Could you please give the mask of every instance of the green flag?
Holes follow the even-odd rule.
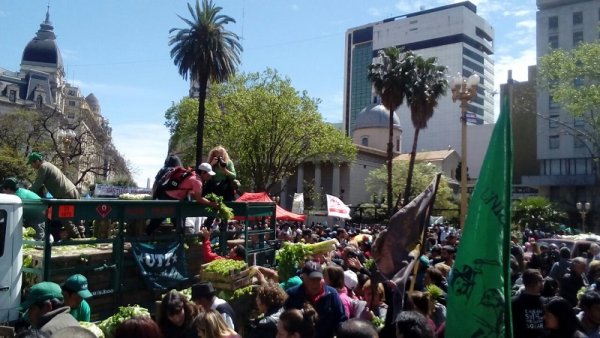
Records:
[[[480,175],[471,198],[464,229],[457,252],[457,256],[450,276],[447,305],[446,337],[452,338],[499,337],[512,337],[511,310],[510,254],[510,238],[512,171],[512,138],[509,101],[507,95],[503,98],[501,112],[493,132],[484,160]]]

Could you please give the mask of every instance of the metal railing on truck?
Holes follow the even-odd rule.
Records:
[[[198,243],[199,234],[185,234],[182,226],[173,233],[148,236],[144,235],[132,235],[126,231],[134,222],[145,224],[147,219],[160,218],[207,217],[215,217],[217,213],[194,202],[182,201],[93,199],[85,200],[69,200],[43,199],[39,201],[24,201],[24,215],[29,219],[35,219],[37,214],[44,213],[45,225],[45,235],[42,241],[24,240],[24,246],[40,248],[43,253],[36,265],[23,268],[23,272],[39,276],[41,280],[61,283],[67,276],[78,273],[88,276],[90,288],[95,297],[102,297],[104,310],[91,308],[100,319],[112,314],[119,305],[142,303],[152,304],[157,296],[142,283],[140,278],[131,282],[130,276],[138,270],[128,249],[133,242],[157,242],[178,241],[182,244]],[[251,258],[257,265],[274,266],[275,248],[271,244],[275,237],[275,202],[228,202],[236,217],[243,223],[244,245],[246,249],[246,262]],[[88,234],[92,224],[108,220],[110,226],[114,225],[114,234],[108,238],[88,238],[50,242],[50,225],[52,221],[84,223]],[[67,259],[61,264],[53,263],[53,251],[70,246],[82,247],[87,245],[105,248],[110,254],[90,256],[83,264],[75,264]],[[228,252],[228,238],[227,225],[224,221],[220,226],[219,249],[222,256]],[[192,264],[198,268],[201,263],[201,245],[196,245],[194,254],[188,256],[188,268]],[[141,290],[149,292],[137,299],[133,293]],[[94,276],[98,277],[99,289],[95,285]],[[80,255],[84,256],[85,249],[81,249]],[[269,221],[266,227],[265,219]]]

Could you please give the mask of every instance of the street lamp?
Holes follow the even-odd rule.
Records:
[[[586,214],[590,211],[591,207],[591,205],[589,202],[585,202],[584,204],[580,202],[577,202],[576,205],[577,210],[578,210],[581,215],[582,219],[582,233],[586,233],[585,232]]]
[[[480,77],[476,74],[472,74],[467,80],[459,73],[451,79],[452,98],[453,102],[460,101],[461,115],[461,122],[462,126],[461,133],[461,196],[460,221],[461,229],[465,228],[464,227],[467,208],[467,135],[466,133],[468,104],[477,94],[477,86],[480,81]]]
[[[70,129],[66,129],[60,128],[57,133],[58,135],[58,139],[62,144],[63,148],[60,152],[63,162],[63,171],[65,174],[68,166],[68,161],[69,149],[71,144],[75,138],[76,134],[74,130]]]

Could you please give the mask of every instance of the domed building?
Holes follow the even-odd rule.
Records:
[[[353,142],[357,145],[387,151],[387,147],[389,142],[389,119],[390,115],[388,110],[381,104],[376,103],[365,107],[357,116],[354,130],[352,136]],[[400,152],[401,146],[401,137],[402,131],[400,125],[400,119],[394,111],[393,118],[393,148],[395,152]]]

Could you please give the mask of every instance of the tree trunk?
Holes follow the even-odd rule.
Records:
[[[393,121],[394,111],[390,108],[389,115],[389,135],[387,151],[387,196],[386,200],[387,200],[388,215],[390,218],[393,214],[393,201],[392,178],[392,173],[393,151]]]
[[[205,119],[205,104],[207,92],[208,77],[204,76],[199,76],[199,88],[198,111],[197,125],[196,146],[196,164],[195,168],[197,169],[199,165],[203,162],[203,135]]]
[[[416,158],[417,146],[420,128],[415,128],[415,132],[413,142],[412,150],[410,156],[409,165],[406,184],[405,186],[403,206],[408,204],[411,200],[411,196],[412,180],[415,162]]]

